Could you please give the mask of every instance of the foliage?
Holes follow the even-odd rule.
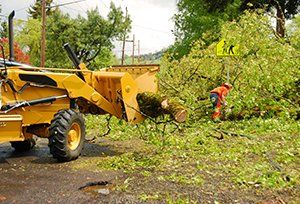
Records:
[[[0,17],[0,38],[7,38],[7,31],[8,33],[7,28],[8,30],[7,25],[6,21],[2,21]],[[2,10],[2,6],[0,3],[0,13]]]
[[[6,21],[1,22],[0,20],[0,36],[6,38],[8,37],[8,26],[6,22]]]
[[[162,50],[152,53],[150,53],[144,54],[140,56],[141,60],[142,63],[149,64],[158,63],[164,54],[167,50],[166,49],[162,49]]]
[[[97,8],[87,11],[87,17],[85,18],[79,15],[75,18],[71,18],[68,14],[64,14],[60,10],[56,10],[47,18],[46,37],[46,66],[51,67],[70,67],[72,66],[63,47],[64,43],[69,43],[74,50],[76,54],[82,61],[87,62],[91,69],[98,69],[104,66],[110,65],[115,58],[112,53],[113,43],[112,45],[113,40],[118,39],[125,31],[129,33],[131,21],[129,16],[125,17],[121,9],[116,7],[112,2],[107,18],[100,15]],[[29,19],[28,22],[20,23],[17,30],[16,39],[21,45],[23,49],[27,50],[31,57],[32,63],[37,66],[39,65],[40,55],[40,48],[39,41],[41,33],[40,32],[40,19]]]
[[[201,37],[206,33],[205,42],[209,44],[214,41],[216,41],[219,37],[218,33],[219,33],[221,25],[228,21],[232,20],[238,17],[239,12],[240,0],[220,0],[216,1],[200,0],[181,0],[177,2],[178,12],[174,15],[175,25],[175,30],[176,42],[171,51],[176,52],[180,55],[175,57],[181,57],[189,53],[192,43],[197,40]]]
[[[42,16],[42,0],[36,0],[34,4],[30,6],[29,10],[28,11],[29,15],[34,19],[40,19]],[[51,8],[49,8],[53,2],[53,0],[45,0],[46,2],[46,15],[49,16],[55,11]]]
[[[87,12],[87,19],[81,18],[83,17],[78,17],[78,21],[81,25],[80,28],[80,32],[81,42],[76,44],[75,48],[76,52],[83,61],[91,62],[97,57],[99,53],[104,51],[108,49],[109,50],[113,49],[112,40],[119,39],[123,36],[124,32],[128,32],[130,29],[130,25],[131,21],[129,17],[123,15],[121,8],[117,8],[113,3],[111,3],[110,10],[106,19],[99,15],[97,8],[93,10]]]
[[[295,49],[300,50],[300,37],[299,39],[300,33],[300,15],[299,15],[293,19],[292,23],[289,27],[290,36],[290,40],[291,44]]]
[[[175,23],[175,29],[176,43],[171,47],[170,52],[175,52],[179,54],[176,57],[177,59],[189,53],[194,42],[201,38],[207,44],[209,44],[220,39],[220,29],[223,24],[239,18],[239,16],[243,14],[243,11],[247,10],[264,9],[265,12],[268,12],[271,17],[276,20],[276,31],[279,36],[284,37],[285,35],[285,18],[290,19],[300,12],[300,2],[297,0],[281,0],[277,1],[263,0],[249,0],[245,1],[235,0],[220,0],[216,1],[198,0],[181,0],[177,2],[178,12],[174,17]],[[273,13],[274,9],[276,12],[275,16]]]
[[[37,19],[29,19],[25,24],[22,20],[21,22],[17,22],[17,24],[22,26],[22,30],[18,32],[15,39],[20,45],[22,49],[23,50],[27,50],[27,53],[30,57],[31,64],[36,65],[34,66],[39,66],[40,58],[40,50],[41,26],[41,22]]]
[[[28,64],[30,60],[29,61],[29,56],[23,52],[18,43],[14,43],[14,48],[15,60],[19,62]],[[8,58],[9,56],[9,42],[7,38],[1,38],[0,41],[0,43],[4,48],[5,57]],[[1,51],[0,57],[3,58],[4,58]]]
[[[271,11],[275,9],[276,11],[276,16],[271,16],[275,18],[276,22],[276,31],[279,36],[284,37],[286,28],[285,27],[285,18],[290,19],[300,11],[300,1],[298,0],[273,0],[275,1],[267,0],[247,0],[243,2],[241,6],[241,10],[252,9],[259,9],[257,8],[265,9],[270,12]]]
[[[254,115],[259,116],[271,117],[275,114],[288,117],[294,117],[299,109],[299,92],[297,92],[297,80],[299,80],[299,50],[297,50],[283,40],[275,37],[269,21],[266,17],[255,12],[247,12],[237,21],[233,21],[222,26],[221,33],[221,38],[225,39],[231,44],[240,46],[240,56],[236,57],[220,58],[216,56],[216,43],[211,44],[209,47],[204,46],[203,41],[199,41],[194,45],[190,54],[180,60],[175,60],[173,55],[166,56],[162,66],[160,78],[165,92],[169,95],[178,96],[191,110],[191,114],[197,118],[207,114],[210,104],[208,100],[208,93],[215,87],[226,81],[227,70],[229,70],[230,78],[230,82],[235,87],[227,98],[232,107],[230,107],[231,115],[241,118],[250,117]]]
[[[49,21],[47,28],[49,31],[47,34],[47,50],[48,48],[47,57],[47,62],[49,66],[61,66],[63,67],[70,63],[63,50],[62,45],[68,42],[71,45],[75,52],[82,61],[87,62],[91,65],[90,68],[95,69],[109,64],[113,58],[111,52],[113,46],[112,41],[117,38],[123,33],[125,29],[128,29],[130,25],[130,21],[129,17],[125,18],[120,8],[117,8],[111,3],[111,9],[106,19],[99,14],[97,8],[94,9],[87,12],[87,19],[79,16],[75,19],[70,18],[69,15],[58,12],[54,13]]]
[[[280,7],[280,8],[284,13],[285,18],[291,19],[289,18],[291,18],[298,13],[299,13],[300,9],[299,11],[300,4],[299,0],[279,0],[275,1],[267,0],[245,0],[247,1],[243,1],[241,5],[241,10],[252,9],[261,9],[266,8],[268,12],[269,11],[273,8],[278,8],[279,5]]]

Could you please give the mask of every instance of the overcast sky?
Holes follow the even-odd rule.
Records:
[[[112,0],[116,5],[121,7],[124,12],[126,7],[128,8],[128,12],[132,20],[132,33],[129,35],[135,34],[136,41],[140,39],[141,54],[158,51],[171,45],[174,41],[174,37],[171,30],[173,30],[174,24],[172,18],[176,10],[176,0]],[[68,13],[72,16],[76,16],[78,13],[82,13],[88,9],[98,7],[100,14],[105,16],[107,14],[111,0],[87,0],[82,2],[60,7],[63,11]],[[2,5],[2,15],[7,15],[14,9],[16,12],[16,18],[27,19],[27,8],[36,1],[32,0],[0,0],[0,4]],[[77,1],[75,0],[54,0],[54,4],[59,4]],[[121,42],[116,42],[116,47],[115,51],[117,55],[120,55],[121,46]],[[132,44],[127,43],[126,48],[128,54],[131,53],[132,48]],[[136,52],[137,54],[137,47]]]

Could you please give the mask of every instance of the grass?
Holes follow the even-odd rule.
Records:
[[[173,188],[202,189],[214,192],[214,186],[218,186],[218,190],[225,189],[229,191],[255,191],[255,196],[269,192],[291,191],[289,199],[298,201],[300,182],[300,148],[299,123],[293,120],[275,119],[264,120],[259,118],[235,122],[228,121],[216,124],[204,119],[199,121],[181,126],[160,124],[160,125],[147,121],[137,126],[132,126],[113,118],[109,123],[113,127],[107,138],[112,149],[121,151],[121,155],[97,158],[92,158],[97,170],[120,170],[126,173],[132,178],[131,182],[126,184],[126,191],[132,191],[140,180],[143,180],[146,189],[150,188],[148,193],[141,190],[139,200],[163,200],[168,203],[190,203],[198,196],[192,194],[188,196],[184,193],[174,196]],[[88,134],[101,136],[105,132],[106,122],[104,117],[86,116]],[[217,133],[213,128],[218,128],[235,133],[251,135],[253,139]],[[122,148],[122,143],[131,144],[130,148]],[[135,139],[142,141],[135,147]],[[242,195],[239,199],[243,199]]]

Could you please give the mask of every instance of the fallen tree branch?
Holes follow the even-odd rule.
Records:
[[[161,79],[159,81],[160,84],[166,88],[167,88],[166,85],[174,90],[179,93],[181,92],[173,86],[166,82]]]
[[[280,173],[282,171],[282,167],[275,161],[273,159],[270,154],[270,153],[267,152],[265,156],[266,156],[267,159],[270,164],[274,169],[275,170],[279,171]]]
[[[108,115],[110,116],[106,117],[107,125],[106,126],[108,130],[106,131],[107,132],[102,135],[103,137],[108,135],[110,133],[111,129],[110,125],[110,121],[112,117],[112,115]]]
[[[232,132],[219,129],[214,128],[212,129],[222,134],[223,133],[230,136],[234,136],[245,137],[249,139],[254,139],[254,137],[250,135],[243,134]]]

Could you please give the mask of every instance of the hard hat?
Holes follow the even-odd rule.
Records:
[[[224,83],[221,85],[227,88],[227,89],[231,89],[232,87],[232,85],[228,83]]]

